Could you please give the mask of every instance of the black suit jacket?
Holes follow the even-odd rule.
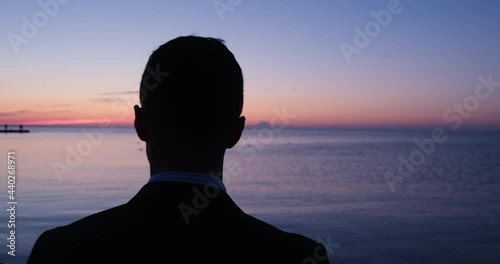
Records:
[[[328,257],[323,245],[301,235],[285,232],[244,213],[225,192],[212,188],[184,183],[158,182],[146,184],[128,203],[89,216],[68,225],[46,231],[37,240],[27,263],[204,263],[328,263]]]

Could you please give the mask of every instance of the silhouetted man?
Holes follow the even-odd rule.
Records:
[[[146,142],[147,155],[150,165],[150,180],[128,203],[84,218],[71,224],[44,232],[37,241],[30,256],[29,263],[74,263],[78,262],[97,263],[328,263],[328,257],[323,246],[304,236],[285,232],[244,213],[227,194],[222,179],[223,162],[225,150],[233,147],[239,140],[245,124],[245,117],[241,116],[243,104],[243,78],[241,68],[222,40],[192,36],[175,38],[159,47],[150,57],[142,77],[140,92],[141,107],[135,106],[135,128],[140,139]]]

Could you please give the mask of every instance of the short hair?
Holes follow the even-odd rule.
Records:
[[[174,121],[177,129],[184,130],[200,129],[200,127],[211,129],[218,128],[236,120],[241,115],[243,106],[243,78],[242,71],[232,52],[226,47],[223,40],[209,37],[190,36],[178,37],[162,45],[150,55],[142,77],[140,91],[140,102],[145,110],[150,110],[155,117],[169,117],[168,121]],[[195,123],[192,118],[198,118]]]

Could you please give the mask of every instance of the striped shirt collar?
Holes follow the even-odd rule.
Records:
[[[177,182],[193,184],[198,185],[211,185],[225,192],[226,190],[224,183],[217,177],[206,174],[187,172],[169,171],[165,171],[167,172],[162,172],[152,175],[147,183],[160,182]]]

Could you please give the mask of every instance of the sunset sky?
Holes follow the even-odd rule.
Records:
[[[466,126],[500,128],[500,85],[478,88],[480,76],[500,83],[500,1],[431,1],[391,0],[369,1],[326,0],[304,1],[225,0],[131,1],[63,0],[21,1],[7,0],[0,3],[0,124],[50,125],[94,124],[107,119],[116,124],[131,125],[133,121],[133,105],[138,103],[138,87],[143,69],[150,53],[164,42],[181,35],[213,36],[224,39],[243,69],[245,81],[245,97],[244,114],[250,124],[273,120],[277,111],[292,114],[288,126],[441,126],[454,124],[442,117],[448,112],[448,119],[458,118],[454,104],[470,104],[461,118]],[[370,41],[356,46],[355,39],[359,32]],[[358,51],[346,56],[342,49],[348,45]],[[483,97],[478,99],[477,88]],[[390,14],[390,20],[382,14]]]

